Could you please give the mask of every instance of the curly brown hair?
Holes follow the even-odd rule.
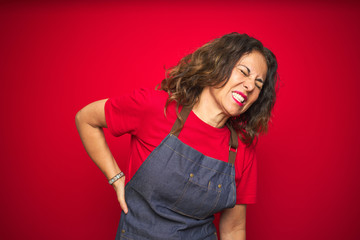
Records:
[[[243,55],[256,51],[260,52],[266,59],[268,69],[265,81],[262,89],[258,98],[247,111],[239,116],[228,119],[227,124],[230,124],[239,134],[240,139],[247,145],[251,145],[255,137],[262,133],[266,133],[268,129],[268,125],[276,98],[276,89],[278,77],[277,70],[277,61],[275,55],[258,40],[245,34],[240,34],[234,32],[213,40],[207,43],[192,53],[182,58],[178,64],[167,71],[166,78],[161,82],[160,89],[166,91],[169,95],[164,110],[166,114],[167,105],[172,101],[177,101],[177,115],[181,119],[178,112],[178,107],[181,105],[185,107],[193,107],[197,101],[204,87],[210,86],[214,87],[220,84],[223,86],[227,83],[236,64]]]

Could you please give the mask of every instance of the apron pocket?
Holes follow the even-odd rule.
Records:
[[[200,219],[204,219],[209,216],[213,214],[219,201],[220,196],[221,192],[221,185],[214,186],[214,184],[210,182],[205,186],[200,184],[194,179],[192,173],[179,199],[175,203],[171,209],[176,212],[193,218]]]

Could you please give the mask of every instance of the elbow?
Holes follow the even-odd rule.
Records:
[[[81,122],[81,118],[82,110],[81,110],[77,112],[75,116],[75,122],[77,128],[79,126]]]
[[[86,125],[89,125],[94,128],[101,128],[106,127],[106,123],[104,109],[104,100],[99,100],[101,101],[94,102],[87,105],[78,111],[75,116],[75,123],[77,128],[81,127],[81,128]]]

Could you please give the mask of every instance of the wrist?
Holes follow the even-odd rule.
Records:
[[[125,176],[122,177],[118,180],[112,184],[112,185],[115,190],[118,189],[119,186],[124,186],[125,184]]]
[[[120,179],[126,175],[121,171],[113,177],[108,181],[110,185],[112,185]]]

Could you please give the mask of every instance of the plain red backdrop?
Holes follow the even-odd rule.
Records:
[[[360,128],[359,90],[360,42],[359,26],[360,4],[345,1],[341,3],[309,2],[302,3],[237,1],[219,1],[151,2],[135,1],[131,3],[70,1],[51,3],[38,2],[26,3],[4,3],[0,5],[0,83],[1,125],[0,152],[1,156],[0,181],[1,196],[0,215],[0,239],[114,239],[120,212],[114,191],[87,155],[81,143],[74,122],[75,113],[90,102],[126,93],[136,88],[154,86],[164,78],[164,69],[174,65],[184,56],[213,38],[235,31],[256,37],[275,53],[278,59],[281,84],[269,134],[260,138],[257,149],[259,172],[258,203],[247,207],[247,239],[333,240],[338,239],[360,240],[360,193],[359,189],[360,151],[359,142]],[[126,167],[125,161],[128,155],[129,136],[114,138],[105,130],[110,149],[122,168]]]

